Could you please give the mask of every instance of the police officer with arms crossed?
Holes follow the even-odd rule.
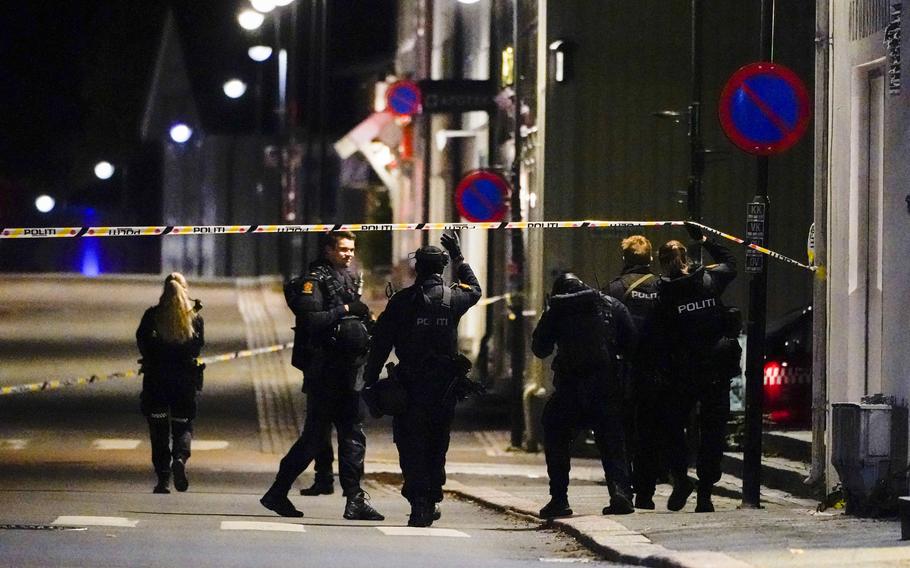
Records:
[[[624,268],[621,275],[610,282],[607,291],[611,296],[621,301],[628,308],[638,333],[637,347],[623,363],[623,377],[625,390],[624,421],[625,436],[635,500],[634,504],[637,509],[655,509],[653,497],[660,466],[662,397],[666,395],[660,389],[655,361],[656,352],[652,330],[654,310],[657,304],[657,276],[651,272],[652,248],[650,241],[642,235],[633,235],[620,242]]]
[[[417,277],[414,284],[394,294],[377,322],[365,374],[365,382],[369,388],[378,381],[381,369],[393,347],[400,362],[397,374],[407,394],[406,409],[393,417],[393,436],[399,452],[400,463],[404,480],[402,494],[411,504],[408,526],[429,527],[440,515],[437,504],[443,499],[442,488],[445,482],[445,462],[456,400],[450,389],[457,376],[458,345],[457,327],[460,319],[481,297],[481,287],[472,269],[463,259],[457,235],[444,234],[440,241],[450,255],[434,246],[423,246],[415,252]],[[451,286],[445,284],[442,274],[450,256],[453,263],[452,271],[458,283]]]
[[[698,402],[699,443],[696,466],[698,479],[696,512],[714,512],[711,494],[713,486],[720,478],[729,406],[730,379],[739,373],[740,347],[735,337],[738,333],[737,324],[730,325],[730,311],[723,306],[721,295],[736,276],[735,258],[726,247],[705,237],[699,227],[687,222],[686,228],[693,240],[707,251],[718,264],[707,266],[689,263],[686,247],[679,241],[671,240],[658,249],[662,275],[658,283],[659,302],[656,317],[658,331],[667,350],[661,357],[662,372],[666,373],[669,392],[667,397],[668,461],[674,484],[667,506],[672,511],[682,510],[694,487],[687,474],[688,466],[685,431],[690,413]]]
[[[369,336],[365,323],[370,317],[369,308],[360,300],[359,286],[348,270],[354,256],[356,236],[347,231],[332,231],[320,238],[321,257],[310,265],[307,275],[292,280],[285,291],[287,300],[296,318],[292,364],[304,372],[304,390],[307,394],[307,414],[303,432],[281,461],[279,470],[271,487],[260,500],[262,505],[282,516],[303,517],[286,496],[296,479],[329,444],[332,425],[336,428],[339,448],[339,479],[347,501],[343,516],[349,520],[381,520],[385,519],[369,504],[360,484],[364,465],[366,440],[363,432],[359,390],[362,386],[362,369],[369,343]]]
[[[532,349],[537,358],[547,358],[556,347],[556,355],[552,364],[555,391],[546,404],[543,413],[544,444],[551,499],[539,512],[541,518],[569,517],[572,513],[567,497],[569,478],[571,444],[582,429],[592,429],[600,453],[611,501],[602,514],[627,514],[633,512],[625,452],[622,419],[622,385],[618,373],[616,355],[629,353],[635,344],[636,334],[630,314],[621,302],[586,285],[573,273],[564,273],[555,280],[548,306],[533,332]]]

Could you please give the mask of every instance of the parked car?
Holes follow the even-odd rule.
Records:
[[[808,427],[811,422],[812,378],[812,305],[793,311],[770,323],[766,331],[766,357],[763,376],[764,392],[764,411],[772,423],[794,428]]]

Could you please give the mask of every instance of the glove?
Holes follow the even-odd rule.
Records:
[[[461,251],[459,238],[457,233],[444,233],[440,240],[441,244],[448,252],[451,259],[454,261],[464,259]]]
[[[698,242],[702,242],[705,238],[705,237],[701,229],[695,224],[688,221],[684,221],[684,226],[690,237],[694,241]]]
[[[348,313],[355,316],[362,317],[369,317],[370,311],[368,306],[360,300],[358,299],[348,304]]]

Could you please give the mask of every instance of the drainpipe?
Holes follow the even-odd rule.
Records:
[[[830,39],[830,0],[817,0],[816,5],[816,51],[815,62],[814,183],[815,265],[819,267],[813,285],[812,437],[811,468],[805,483],[809,485],[824,483],[826,472],[826,453],[825,442],[827,407],[827,283],[825,272],[827,261],[826,241],[827,235],[827,213],[829,138],[829,72],[831,50]]]

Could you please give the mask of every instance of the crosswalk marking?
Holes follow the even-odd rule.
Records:
[[[92,516],[60,516],[52,522],[52,525],[74,525],[101,526],[135,528],[139,521],[120,517]]]
[[[0,442],[0,450],[24,450],[28,442],[28,441],[24,439],[2,439]]]
[[[301,532],[300,533],[306,532],[304,525],[299,524],[276,522],[233,521],[221,521],[221,530],[238,530],[261,531]]]
[[[191,451],[200,451],[221,450],[226,449],[229,445],[228,441],[218,440],[193,440],[191,443]]]
[[[140,440],[130,439],[95,439],[92,443],[92,449],[97,450],[132,450],[137,448],[141,442]]]
[[[388,536],[429,536],[438,537],[461,538],[470,538],[470,535],[455,529],[424,527],[376,527],[376,529]]]

